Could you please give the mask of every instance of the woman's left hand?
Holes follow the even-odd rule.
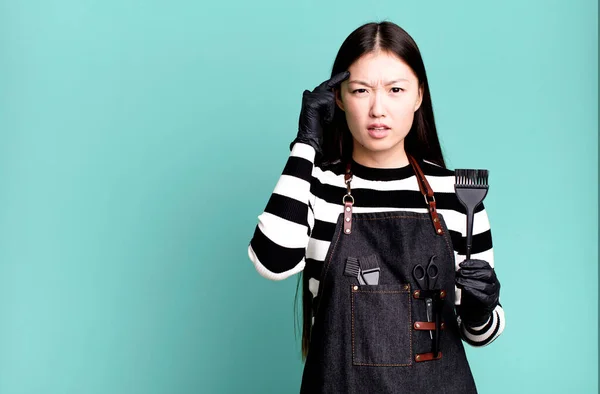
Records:
[[[455,280],[456,286],[462,290],[461,297],[461,303],[457,308],[462,320],[472,326],[476,326],[484,324],[489,318],[494,309],[499,303],[500,282],[498,280],[494,270],[489,263],[483,260],[469,259],[460,263],[457,271]]]

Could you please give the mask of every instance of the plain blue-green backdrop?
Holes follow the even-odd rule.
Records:
[[[287,159],[289,142],[295,137],[302,92],[328,78],[338,48],[350,32],[365,22],[390,20],[404,27],[418,42],[426,65],[440,138],[449,167],[489,168],[491,188],[486,199],[507,323],[504,334],[489,347],[467,350],[480,393],[597,393],[598,385],[598,2],[590,0],[480,2],[476,1],[239,1],[1,0],[0,5],[0,394],[293,393],[298,391],[302,369],[293,311],[296,278],[276,283],[258,276],[247,256],[247,244]]]

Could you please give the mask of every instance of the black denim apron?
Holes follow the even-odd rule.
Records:
[[[346,176],[348,192],[344,198],[345,207],[337,222],[335,234],[325,260],[320,280],[310,344],[302,380],[301,393],[458,393],[465,394],[477,392],[460,336],[454,309],[454,255],[451,240],[443,216],[436,212],[433,193],[416,161],[409,157],[429,209],[428,213],[401,211],[378,213],[352,213],[353,199],[350,188],[351,174],[349,165]],[[360,284],[357,278],[347,276],[344,271],[349,259],[374,262],[380,267],[379,278],[377,285]],[[417,263],[426,268],[433,259],[439,270],[434,290],[422,290],[413,277],[413,268]],[[439,310],[437,325],[433,316],[427,319],[425,298],[434,299]],[[436,330],[439,335],[439,351],[435,357],[433,346]]]

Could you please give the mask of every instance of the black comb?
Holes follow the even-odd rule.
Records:
[[[467,236],[466,253],[466,259],[470,259],[472,244],[474,213],[477,206],[483,201],[487,194],[488,190],[488,179],[489,171],[484,169],[455,169],[455,192],[459,200],[467,211],[467,227],[466,232]]]

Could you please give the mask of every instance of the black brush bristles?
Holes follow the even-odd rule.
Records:
[[[344,271],[344,275],[350,277],[357,278],[359,282],[359,284],[363,285],[365,284],[361,277],[360,266],[358,259],[353,257],[348,257],[346,263]]]
[[[455,172],[455,180],[456,187],[465,187],[488,188],[488,181],[489,171],[484,169],[456,169]]]
[[[484,199],[487,194],[489,186],[488,181],[489,171],[482,169],[455,169],[455,192],[459,201],[466,208],[467,214],[467,225],[466,234],[467,238],[466,249],[466,259],[470,259],[472,243],[474,212],[476,208]]]

